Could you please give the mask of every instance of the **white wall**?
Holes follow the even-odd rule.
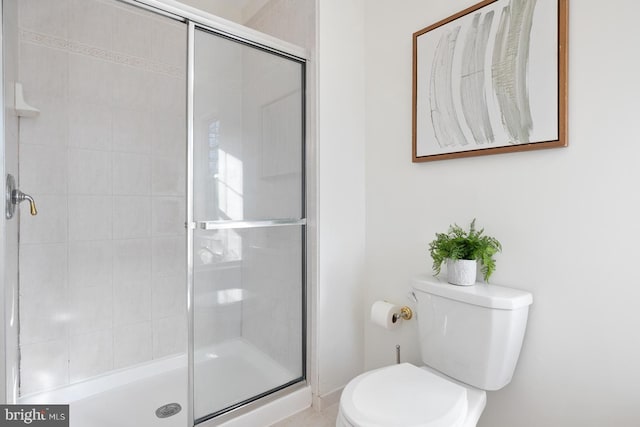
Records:
[[[636,76],[640,63],[636,45],[640,32],[635,18],[640,11],[637,1],[620,0],[604,3],[594,0],[570,2],[569,79],[570,99],[568,148],[415,164],[411,164],[411,33],[473,4],[475,0],[409,0],[405,1],[381,0],[366,3],[366,288],[364,312],[375,299],[387,298],[404,303],[411,276],[430,271],[431,261],[426,250],[429,241],[452,222],[463,224],[476,217],[489,233],[499,238],[505,247],[492,282],[531,291],[535,297],[521,358],[512,383],[501,391],[488,393],[488,404],[478,426],[486,427],[640,426],[638,399],[640,395],[640,344],[637,328],[640,323],[640,280],[636,275],[640,228],[640,171],[636,165],[640,151],[636,128],[640,82]],[[392,333],[366,323],[365,368],[392,363],[395,343],[403,345],[403,359],[419,363],[415,321]]]
[[[364,71],[364,0],[323,0],[317,2],[318,20],[318,211],[319,218],[317,315],[318,340],[317,345],[319,392],[321,396],[340,388],[350,379],[362,370],[363,354],[363,330],[362,311],[364,247],[364,165],[363,158],[365,150],[364,126],[365,96]]]

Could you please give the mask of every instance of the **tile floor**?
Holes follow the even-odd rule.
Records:
[[[272,425],[271,427],[335,427],[335,423],[338,411],[338,403],[325,408],[321,413],[312,408],[309,408],[303,411],[277,423]]]

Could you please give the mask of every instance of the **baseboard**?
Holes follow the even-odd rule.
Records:
[[[312,402],[311,395],[311,388],[307,386],[259,407],[251,411],[221,423],[215,419],[211,420],[211,425],[207,422],[198,425],[202,427],[250,427],[271,425],[293,415],[310,407]]]
[[[322,411],[328,407],[338,403],[340,400],[341,395],[344,387],[341,387],[333,391],[325,394],[321,396],[314,395],[312,405],[314,409],[318,411]]]

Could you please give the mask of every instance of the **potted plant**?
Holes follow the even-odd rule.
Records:
[[[494,255],[502,250],[500,242],[495,238],[484,235],[484,229],[476,230],[474,218],[470,225],[469,231],[466,231],[456,224],[450,226],[447,233],[436,233],[436,239],[429,244],[429,249],[433,262],[433,269],[436,276],[440,273],[442,265],[447,260],[447,282],[457,285],[474,285],[477,273],[477,265],[479,261],[485,282],[489,280],[496,267]]]

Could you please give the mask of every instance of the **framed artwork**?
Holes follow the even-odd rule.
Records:
[[[417,162],[567,146],[567,38],[568,0],[486,0],[413,34],[413,161]]]

